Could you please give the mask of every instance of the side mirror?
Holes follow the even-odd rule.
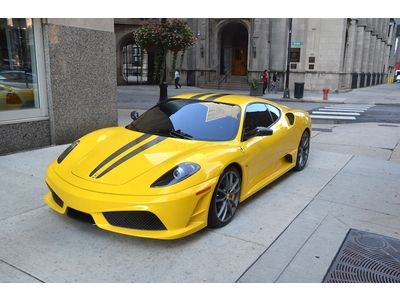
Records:
[[[134,121],[138,119],[139,117],[139,113],[136,111],[132,111],[130,115],[132,120],[134,120]]]
[[[251,137],[260,136],[269,136],[273,134],[273,130],[269,128],[263,127],[257,127],[253,129],[246,133],[245,132],[244,139],[245,140],[247,140],[251,138]]]

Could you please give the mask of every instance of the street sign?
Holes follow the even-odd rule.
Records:
[[[304,42],[302,41],[292,41],[291,44],[292,48],[293,47],[303,46],[304,44]]]

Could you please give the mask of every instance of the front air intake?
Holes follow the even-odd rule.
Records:
[[[166,227],[164,225],[156,215],[150,212],[146,211],[118,211],[116,212],[104,212],[103,214],[106,219],[111,225],[121,227],[142,230],[166,230]]]

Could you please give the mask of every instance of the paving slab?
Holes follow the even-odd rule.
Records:
[[[400,127],[385,127],[381,126],[377,123],[353,123],[351,124],[339,125],[334,128],[332,132],[322,132],[312,140],[315,143],[333,144],[338,145],[359,146],[380,148],[393,150],[400,138]]]
[[[355,155],[366,156],[371,158],[385,160],[389,160],[392,154],[392,150],[372,147],[362,146],[342,145],[338,145],[330,143],[325,143],[313,142],[312,145],[313,149],[317,149],[317,150],[330,152],[343,153]]]
[[[390,158],[391,161],[400,162],[400,138],[395,148],[394,149]]]
[[[243,241],[239,239],[215,234],[211,231],[205,230],[184,239],[172,241],[162,241],[143,239],[120,235],[104,231],[93,226],[55,213],[48,208],[44,207],[0,222],[0,257],[6,262],[24,270],[43,281],[48,282],[233,282],[260,254],[264,248],[256,244]]]
[[[48,147],[40,149],[29,151],[21,152],[9,155],[0,156],[0,174],[6,176],[5,173],[11,170],[17,171],[31,176],[39,178],[43,178],[46,169],[48,165],[62,153],[69,145],[60,145],[58,146]],[[5,167],[8,170],[4,170]]]
[[[322,203],[318,209],[309,209],[309,208],[296,218],[293,222],[259,259],[243,274],[239,280],[239,282],[258,283],[275,282],[291,262],[298,252],[308,239],[319,226],[327,215],[329,208],[332,204],[328,203]],[[311,206],[315,207],[313,202]]]
[[[350,228],[335,218],[328,216],[318,227],[316,230],[301,248],[288,266],[276,280],[276,282],[297,283],[309,283],[322,282],[323,279],[343,241],[347,233]]]
[[[249,199],[245,201],[238,211],[233,222],[226,226],[217,230],[216,233],[228,236],[232,236],[244,240],[253,242],[268,247],[281,233],[291,222],[310,202],[351,158],[351,156],[342,154],[314,151],[310,153],[308,165],[303,171],[299,172],[291,171],[271,185],[265,188]]]
[[[3,283],[35,283],[42,282],[37,279],[29,275],[24,272],[17,269],[16,268],[5,263],[0,260],[0,282]]]
[[[348,206],[335,203],[331,203],[329,214],[335,217],[343,223],[348,225],[351,228],[355,228],[364,231],[371,232],[388,236],[395,238],[400,238],[400,218],[395,215],[391,215],[389,211],[385,213],[373,211],[367,209]]]
[[[45,192],[47,192],[47,188],[42,178],[10,170],[7,168],[2,168],[0,172],[2,188],[0,190],[0,221],[10,217],[44,206],[42,199]]]

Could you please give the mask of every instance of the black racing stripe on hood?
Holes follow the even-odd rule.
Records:
[[[167,138],[168,137],[157,137],[157,138],[147,143],[132,151],[114,163],[96,177],[99,178],[103,176],[115,168],[129,159],[157,144],[161,142]]]
[[[206,98],[206,99],[203,100],[207,101],[213,101],[221,97],[226,96],[231,94],[217,94],[212,96]]]
[[[209,92],[207,93],[202,93],[191,96],[190,99],[197,99],[201,97],[213,94],[215,93],[211,93]]]
[[[89,175],[91,177],[99,170],[108,163],[121,154],[132,147],[147,139],[151,137],[151,135],[149,134],[144,134],[130,142],[121,148],[119,149],[109,156],[94,169]]]

